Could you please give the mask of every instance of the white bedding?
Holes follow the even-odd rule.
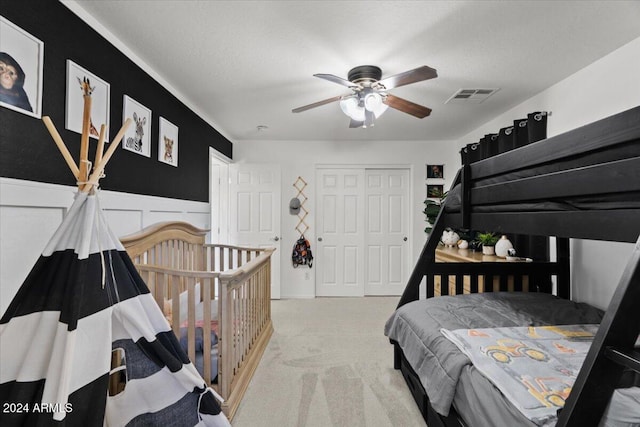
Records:
[[[188,291],[182,291],[179,296],[179,308],[180,312],[179,321],[180,325],[184,325],[188,318]],[[195,311],[195,316],[196,322],[203,321],[204,303],[200,298],[200,283],[196,283],[195,287],[194,298],[196,310]],[[218,299],[210,300],[211,312],[211,320],[218,320]],[[171,323],[172,301],[172,299],[165,300],[164,311],[166,317]]]

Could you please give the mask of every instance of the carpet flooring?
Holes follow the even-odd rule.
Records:
[[[384,324],[395,308],[399,297],[366,297],[362,298],[321,298],[272,301],[273,335],[243,399],[232,421],[233,427],[398,427],[425,426],[424,422],[399,371],[393,369],[393,350],[383,332]]]

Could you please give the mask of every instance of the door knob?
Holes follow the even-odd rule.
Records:
[[[318,241],[321,242],[323,241],[322,237],[318,237]]]
[[[277,242],[278,241],[280,240],[279,236],[275,236],[273,240]]]
[[[405,240],[405,242],[409,239],[405,236],[403,239],[404,242]]]

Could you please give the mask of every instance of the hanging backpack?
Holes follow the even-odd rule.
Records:
[[[302,235],[296,242],[293,247],[292,258],[293,267],[296,268],[300,265],[308,265],[311,269],[313,262],[313,257],[309,241]]]

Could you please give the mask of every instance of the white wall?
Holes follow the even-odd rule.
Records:
[[[17,291],[38,258],[46,244],[60,224],[64,215],[73,202],[75,188],[66,186],[4,178],[0,179],[0,313],[4,313]],[[100,191],[100,202],[110,226],[116,235],[123,236],[132,233],[156,222],[174,220],[181,220],[206,229],[210,226],[210,210],[209,203],[179,200],[106,191]]]
[[[508,111],[457,141],[419,142],[355,142],[328,141],[306,142],[282,141],[242,141],[234,143],[234,158],[235,162],[260,163],[279,163],[282,169],[282,239],[282,297],[313,297],[315,293],[314,272],[306,277],[309,270],[291,267],[289,252],[298,235],[294,229],[298,219],[288,214],[288,201],[297,194],[292,184],[299,175],[309,183],[307,194],[310,198],[306,205],[311,210],[307,222],[312,226],[306,236],[311,240],[313,249],[315,239],[315,166],[321,164],[403,165],[411,167],[412,181],[412,255],[415,262],[425,241],[423,207],[424,194],[425,164],[445,164],[446,172],[445,188],[449,187],[460,162],[458,152],[461,147],[503,127],[533,111],[552,111],[548,123],[548,136],[553,136],[636,106],[640,103],[640,37],[582,70]],[[607,307],[634,244],[572,240],[572,264],[573,298],[603,308]]]
[[[514,119],[525,117],[527,113],[535,111],[551,111],[552,115],[548,119],[548,136],[554,136],[603,118],[640,105],[640,37],[571,76],[482,126],[460,140],[460,146],[476,141],[485,134],[493,132],[512,123]],[[606,308],[633,248],[633,244],[579,240],[572,240],[572,298],[577,301],[587,302],[601,308]]]
[[[276,163],[281,165],[282,175],[282,214],[281,294],[282,298],[310,298],[315,296],[315,272],[317,265],[310,269],[306,267],[293,268],[291,262],[291,252],[293,245],[299,236],[295,230],[298,218],[289,214],[288,206],[290,199],[296,196],[297,192],[293,185],[299,175],[309,184],[304,193],[310,198],[305,205],[310,211],[307,221],[311,228],[305,235],[311,242],[313,251],[316,246],[315,212],[315,175],[316,165],[337,165],[396,166],[411,168],[411,208],[412,216],[410,240],[413,266],[426,240],[424,216],[422,212],[426,193],[425,183],[426,171],[426,164],[445,164],[445,189],[449,188],[455,174],[460,166],[459,147],[454,141],[424,142],[402,142],[324,141],[306,142],[284,141],[241,141],[234,143],[234,161],[246,163]]]

